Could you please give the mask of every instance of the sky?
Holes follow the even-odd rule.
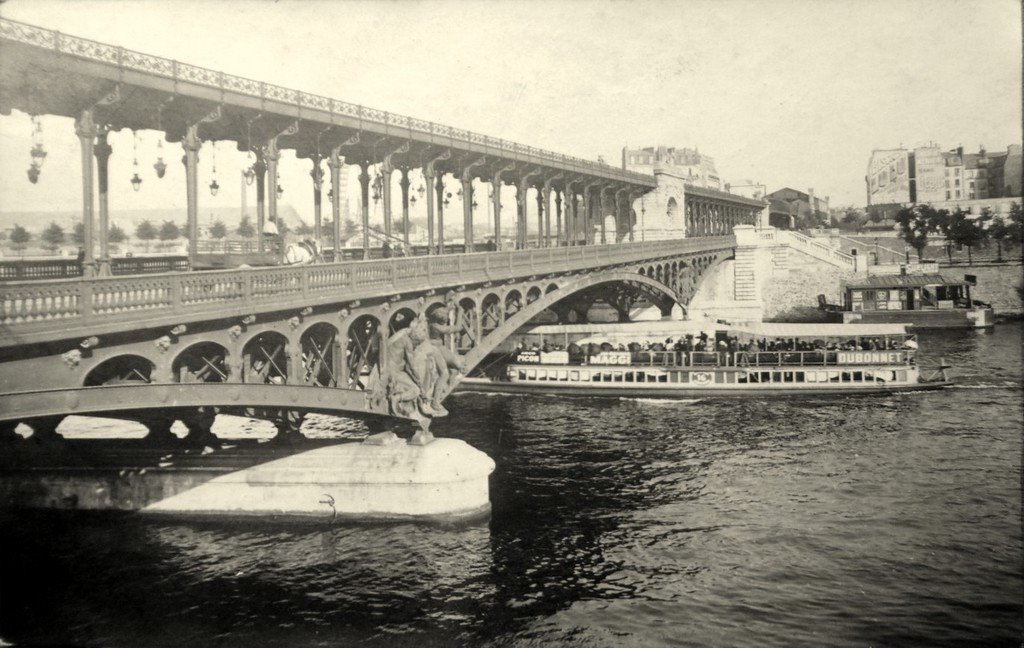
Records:
[[[936,143],[945,148],[1001,150],[1021,140],[1021,8],[1016,0],[841,1],[837,0],[602,1],[578,0],[445,0],[174,1],[9,0],[0,4],[0,16],[288,87],[447,124],[567,154],[619,164],[623,145],[695,147],[714,158],[721,178],[730,183],[766,183],[770,192],[786,186],[830,197],[832,206],[865,204],[864,175],[871,150]],[[38,185],[27,182],[31,125],[26,114],[0,115],[0,211],[81,210],[79,149],[70,118],[43,117],[43,141],[49,153]],[[131,193],[133,133],[124,131],[111,135],[111,210],[185,206],[184,182],[178,145],[164,144],[169,176],[157,181],[152,171],[158,136],[151,130],[137,134],[142,192]],[[204,194],[200,207],[238,205],[244,156],[222,142],[215,153],[222,190],[216,198]],[[304,215],[313,213],[308,161],[285,157],[281,170],[282,199]],[[208,147],[201,154],[200,181],[208,184],[213,157]]]

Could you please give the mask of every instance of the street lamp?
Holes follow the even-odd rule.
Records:
[[[157,161],[153,166],[158,179],[163,178],[165,174],[167,166],[162,157],[162,137],[158,142],[157,146],[158,150],[158,157]]]
[[[247,185],[251,186],[256,176],[256,172],[252,166],[250,166],[243,171],[243,176]]]

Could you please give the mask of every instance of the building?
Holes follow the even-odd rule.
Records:
[[[801,222],[815,227],[822,223],[827,224],[830,220],[829,196],[822,199],[815,196],[814,189],[809,189],[804,192],[787,187],[768,194],[769,206],[769,225],[784,229],[796,229]]]
[[[924,203],[936,206],[940,204],[1021,196],[1022,148],[1020,144],[1010,144],[1005,151],[988,152],[981,146],[978,153],[965,153],[962,147],[943,152],[937,144],[931,144],[911,150],[902,148],[872,151],[865,177],[868,207]]]
[[[622,169],[654,175],[656,167],[678,178],[682,178],[685,183],[693,186],[721,190],[722,183],[714,163],[714,159],[694,149],[659,146],[631,149],[627,145],[622,152]]]

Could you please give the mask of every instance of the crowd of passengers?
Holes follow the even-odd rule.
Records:
[[[789,338],[782,338],[741,341],[738,337],[732,336],[714,340],[702,331],[699,335],[687,334],[683,337],[675,338],[669,337],[663,342],[648,341],[613,344],[609,342],[580,344],[572,343],[566,346],[545,341],[541,344],[535,343],[529,346],[522,342],[518,343],[513,351],[514,355],[522,351],[529,351],[545,353],[555,351],[567,351],[570,362],[579,362],[606,352],[631,352],[633,361],[649,361],[652,353],[672,352],[677,353],[700,353],[731,354],[723,357],[727,364],[729,356],[743,362],[750,353],[804,352],[814,353],[844,351],[865,351],[915,349],[917,345],[912,339],[899,340],[881,337],[866,337],[842,342],[834,340],[805,340]]]

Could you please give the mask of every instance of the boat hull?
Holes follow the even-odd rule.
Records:
[[[464,378],[455,389],[456,393],[476,392],[483,393],[550,395],[587,397],[607,397],[683,399],[687,398],[730,397],[815,396],[879,394],[939,389],[952,385],[951,381],[932,381],[907,384],[848,386],[838,387],[830,385],[791,387],[775,385],[765,386],[732,385],[717,387],[693,387],[675,384],[626,385],[621,383],[603,384],[578,384],[553,382],[541,384],[536,383],[505,381],[481,378]]]
[[[994,310],[986,309],[913,310],[868,310],[842,313],[842,323],[873,324],[912,324],[915,329],[961,329],[984,328],[994,326],[995,322]]]

